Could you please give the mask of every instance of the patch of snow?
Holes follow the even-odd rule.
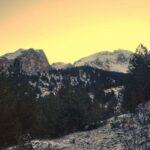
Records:
[[[20,50],[15,51],[17,52],[9,53],[3,56],[4,57],[8,59],[9,60],[13,60],[17,58],[18,57],[23,54],[24,50],[22,49],[18,49]]]
[[[95,95],[94,94],[90,92],[89,94],[88,92],[88,94],[90,98],[92,103],[94,102]]]
[[[70,81],[72,86],[77,86],[79,83],[77,79],[77,77],[70,77]]]

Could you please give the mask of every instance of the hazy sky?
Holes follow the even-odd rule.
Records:
[[[135,50],[139,43],[143,43],[148,47],[150,47],[150,0],[0,0],[0,54],[13,51],[19,48],[40,48],[44,49],[50,62],[62,61],[65,62],[72,62],[84,56],[98,52],[104,50],[112,50],[122,48],[124,49]]]

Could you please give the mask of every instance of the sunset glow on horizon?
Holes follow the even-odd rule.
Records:
[[[45,52],[50,62],[50,63],[59,61],[60,62],[73,62],[81,58],[100,51],[105,50],[113,50],[120,49],[135,50],[137,46],[142,42],[146,47],[150,48],[150,1],[146,0],[131,0],[133,1],[125,0],[77,0],[8,0],[1,0],[0,5],[0,55],[10,52],[14,51],[20,48],[28,48],[43,49]]]

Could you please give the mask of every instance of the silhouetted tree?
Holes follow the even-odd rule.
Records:
[[[140,45],[140,46],[136,51],[136,52],[133,56],[130,61],[129,70],[129,74],[128,79],[125,86],[125,102],[124,106],[128,109],[133,111],[138,104],[142,102],[148,101],[150,98],[150,53],[147,49],[147,48],[142,45]]]

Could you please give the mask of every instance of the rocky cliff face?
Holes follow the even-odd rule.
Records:
[[[132,52],[125,50],[116,50],[113,52],[108,52],[108,51],[97,53],[93,55],[83,58],[74,63],[75,66],[90,66],[96,68],[105,70],[110,71],[121,72],[126,73],[128,70],[129,61],[132,55]]]
[[[7,58],[3,57],[1,57],[0,60],[0,72],[2,72],[2,71],[6,72],[9,67],[10,67],[11,63]]]
[[[11,67],[20,67],[21,70],[26,73],[30,75],[33,74],[38,73],[36,72],[48,71],[50,66],[49,65],[48,61],[43,51],[44,50],[38,50],[30,49],[26,50],[22,49],[19,49],[19,50],[13,53],[7,54],[5,55],[0,57],[0,70],[5,71],[9,69]]]

